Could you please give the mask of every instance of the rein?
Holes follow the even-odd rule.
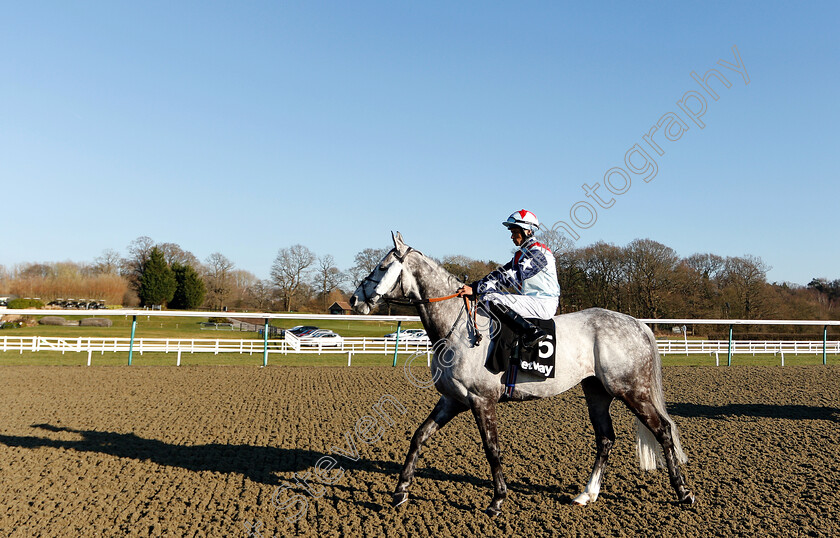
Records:
[[[439,302],[452,299],[458,297],[457,293],[440,297],[420,299],[419,300],[405,299],[392,299],[383,297],[381,301],[408,306],[412,306]]]
[[[471,321],[475,336],[475,344],[481,343],[482,335],[478,329],[477,322],[477,308],[473,308],[470,300],[468,296],[464,295],[464,307],[447,334],[444,338],[445,340],[451,335],[461,318],[461,314],[466,310],[468,319]],[[405,306],[415,306],[445,301],[458,297],[458,293],[440,297],[413,300],[409,299],[406,300],[383,298],[382,301]]]

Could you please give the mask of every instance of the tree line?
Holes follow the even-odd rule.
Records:
[[[262,280],[249,271],[236,268],[234,263],[221,253],[213,253],[202,262],[191,252],[174,243],[158,243],[144,235],[129,243],[125,257],[113,249],[107,249],[90,263],[63,262],[51,263],[25,263],[8,269],[0,264],[0,293],[40,299],[45,302],[67,298],[103,300],[112,305],[152,307],[158,305],[175,309],[245,309],[279,311],[323,312],[334,302],[346,300],[361,278],[370,272],[389,249],[365,249],[356,255],[354,266],[344,271],[338,268],[332,255],[318,256],[308,248],[300,244],[280,249],[271,267],[270,278]]]
[[[277,311],[323,312],[335,301],[344,301],[387,252],[388,248],[367,248],[357,253],[352,267],[341,271],[330,254],[319,256],[301,244],[279,249],[267,280],[239,268],[221,253],[213,253],[202,262],[175,243],[157,243],[147,237],[139,237],[129,244],[126,257],[108,248],[90,264],[66,262],[21,264],[8,271],[0,265],[0,292],[49,300],[61,297],[100,299],[127,306],[163,305],[170,308],[245,309]],[[761,258],[749,255],[725,257],[710,253],[699,253],[682,258],[670,247],[650,239],[637,239],[624,246],[603,242],[576,248],[560,234],[547,233],[537,237],[555,252],[558,277],[562,292],[559,311],[564,313],[598,306],[644,318],[819,319],[837,319],[840,300],[840,279],[813,278],[806,286],[766,281],[769,267]],[[468,282],[483,276],[500,265],[493,260],[477,260],[461,255],[450,255],[438,260],[449,271]]]

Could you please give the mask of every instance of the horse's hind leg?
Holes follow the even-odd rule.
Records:
[[[467,409],[465,405],[446,397],[442,396],[428,417],[417,429],[412,438],[410,448],[407,454],[403,468],[399,476],[399,480],[393,495],[393,506],[397,506],[405,502],[408,498],[408,490],[413,480],[421,448],[434,433],[445,425],[454,417]]]
[[[471,400],[471,409],[480,432],[487,459],[490,464],[494,487],[494,497],[485,511],[489,516],[497,516],[501,511],[501,506],[507,494],[507,489],[501,468],[501,456],[498,439],[497,424],[496,401],[488,398],[476,398]]]
[[[606,468],[609,455],[615,441],[615,435],[609,409],[614,397],[607,392],[600,380],[595,377],[590,377],[583,380],[581,384],[585,395],[590,419],[594,428],[596,440],[596,459],[588,482],[584,491],[573,500],[574,504],[585,505],[589,502],[594,502],[598,497],[604,472]]]
[[[676,453],[672,435],[672,424],[668,417],[658,411],[652,401],[647,399],[633,398],[624,401],[641,422],[645,426],[650,430],[662,447],[670,482],[677,495],[678,501],[682,503],[691,504],[695,502],[695,496],[688,488],[679,467],[679,461]]]

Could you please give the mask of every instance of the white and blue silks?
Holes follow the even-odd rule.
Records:
[[[532,238],[528,238],[518,249],[511,260],[502,267],[491,272],[471,286],[482,300],[490,301],[509,307],[523,317],[549,319],[556,313],[561,289],[558,282],[554,256],[548,247]]]

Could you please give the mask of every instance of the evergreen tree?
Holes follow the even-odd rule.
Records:
[[[163,254],[159,248],[155,247],[150,252],[148,261],[145,263],[140,279],[140,285],[138,295],[143,306],[164,305],[173,299],[176,288],[176,282],[174,274],[171,268],[167,265]]]
[[[191,265],[174,262],[172,266],[176,282],[176,289],[173,297],[169,304],[171,308],[184,310],[197,308],[203,303],[206,293],[206,287],[204,282],[199,274]]]

